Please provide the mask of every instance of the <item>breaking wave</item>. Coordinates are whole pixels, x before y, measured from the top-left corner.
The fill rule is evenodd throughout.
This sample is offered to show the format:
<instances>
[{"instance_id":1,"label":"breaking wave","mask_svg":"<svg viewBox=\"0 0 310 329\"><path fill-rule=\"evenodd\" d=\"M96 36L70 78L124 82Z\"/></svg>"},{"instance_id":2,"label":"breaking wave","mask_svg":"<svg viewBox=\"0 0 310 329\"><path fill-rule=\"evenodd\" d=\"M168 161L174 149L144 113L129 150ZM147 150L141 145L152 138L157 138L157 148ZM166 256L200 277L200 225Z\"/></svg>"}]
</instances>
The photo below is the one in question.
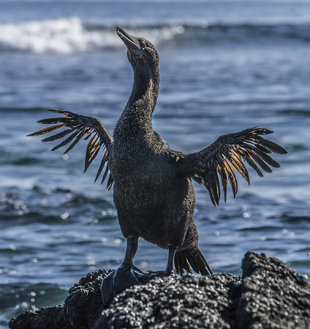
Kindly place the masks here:
<instances>
[{"instance_id":1,"label":"breaking wave","mask_svg":"<svg viewBox=\"0 0 310 329\"><path fill-rule=\"evenodd\" d=\"M94 24L85 24L77 17L69 17L51 20L33 21L11 24L0 24L0 52L8 51L38 53L60 53L67 54L79 52L90 52L108 49L118 49L124 46L118 37L115 32L116 25ZM141 35L153 42L156 46L160 44L164 44L172 41L176 44L195 42L210 44L231 42L238 43L256 42L263 39L269 42L286 39L297 40L309 42L310 38L309 32L310 28L310 24L214 24L189 24L167 23L169 24L149 25L134 25L124 26L129 32Z\"/></svg>"},{"instance_id":2,"label":"breaking wave","mask_svg":"<svg viewBox=\"0 0 310 329\"><path fill-rule=\"evenodd\" d=\"M83 24L78 17L71 17L54 20L33 21L15 24L0 24L0 51L16 51L38 53L63 53L65 54L79 52L89 52L106 49L114 49L121 48L123 45L121 41L117 36L115 32L115 26L112 26ZM149 28L145 31L139 29L145 37L150 39L156 44L165 41L173 39L175 35L179 34L183 32L182 26L170 26L158 28Z\"/></svg>"}]
</instances>

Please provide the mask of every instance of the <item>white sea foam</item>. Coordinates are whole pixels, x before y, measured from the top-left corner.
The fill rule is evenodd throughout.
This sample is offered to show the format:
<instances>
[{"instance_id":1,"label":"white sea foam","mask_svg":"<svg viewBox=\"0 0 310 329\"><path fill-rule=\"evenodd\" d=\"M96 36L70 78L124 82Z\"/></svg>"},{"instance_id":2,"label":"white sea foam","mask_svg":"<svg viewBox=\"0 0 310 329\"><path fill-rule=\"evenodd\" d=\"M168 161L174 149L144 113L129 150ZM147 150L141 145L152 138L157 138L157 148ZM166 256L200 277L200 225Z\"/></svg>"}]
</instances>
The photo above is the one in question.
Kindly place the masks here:
<instances>
[{"instance_id":1,"label":"white sea foam","mask_svg":"<svg viewBox=\"0 0 310 329\"><path fill-rule=\"evenodd\" d=\"M50 52L59 53L67 53L89 51L96 49L113 42L102 33L95 31L86 31L83 26L79 18L75 17L61 19L41 21L33 21L16 24L8 24L0 25L0 43L2 48L10 50L15 50L32 52L37 53L46 53Z\"/></svg>"},{"instance_id":2,"label":"white sea foam","mask_svg":"<svg viewBox=\"0 0 310 329\"><path fill-rule=\"evenodd\" d=\"M62 53L89 52L102 49L117 48L121 48L123 45L121 41L117 36L114 29L107 26L98 26L94 28L86 28L78 17L61 18L61 19L38 21L32 21L14 24L0 24L0 50L5 51L21 51L37 53ZM181 25L166 26L150 28L132 29L135 33L142 35L150 40L156 45L160 42L173 39L178 34L183 33L184 29Z\"/></svg>"},{"instance_id":3,"label":"white sea foam","mask_svg":"<svg viewBox=\"0 0 310 329\"><path fill-rule=\"evenodd\" d=\"M160 43L174 39L176 35L183 34L185 30L185 28L181 25L172 25L168 26L163 26L159 28L158 27L143 29L144 28L134 30L133 33L137 35L140 35L152 42L155 46L159 44Z\"/></svg>"}]
</instances>

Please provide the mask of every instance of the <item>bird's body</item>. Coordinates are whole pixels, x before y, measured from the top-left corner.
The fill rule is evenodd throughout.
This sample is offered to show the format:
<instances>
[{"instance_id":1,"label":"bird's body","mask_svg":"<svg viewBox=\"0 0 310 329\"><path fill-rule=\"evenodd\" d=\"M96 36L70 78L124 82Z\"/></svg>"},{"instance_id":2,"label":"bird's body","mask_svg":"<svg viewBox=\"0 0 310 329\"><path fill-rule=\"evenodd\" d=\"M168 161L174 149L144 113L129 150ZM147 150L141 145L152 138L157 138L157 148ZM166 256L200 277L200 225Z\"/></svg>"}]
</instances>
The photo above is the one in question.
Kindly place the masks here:
<instances>
[{"instance_id":1,"label":"bird's body","mask_svg":"<svg viewBox=\"0 0 310 329\"><path fill-rule=\"evenodd\" d=\"M159 134L154 131L152 123L152 116L157 101L159 85L159 58L155 47L147 40L131 36L118 27L117 33L128 48L128 58L134 70L134 81L132 91L127 104L115 127L112 137L98 119L62 110L50 110L66 116L39 120L45 124L55 124L30 135L40 135L64 127L68 129L42 140L51 141L70 135L53 150L71 143L65 152L70 151L82 138L89 139L85 162L85 171L102 148L106 150L102 158L97 175L96 180L104 169L103 182L110 170L108 187L113 186L115 203L122 232L127 241L127 248L124 260L120 268L104 280L102 290L105 291L103 299L106 303L113 294L133 284L141 282L144 275L134 267L133 261L137 248L139 237L169 250L168 260L165 275L171 273L174 264L177 272L183 275L183 270L189 271L193 270L204 275L213 273L198 247L198 235L193 216L195 205L195 195L192 183L193 179L207 188L213 205L218 205L221 193L221 184L226 199L228 183L232 186L234 197L239 189L234 169L238 172L249 182L249 175L244 162L248 163L259 175L263 176L261 169L268 172L272 171L270 167L280 167L278 163L268 155L272 152L283 154L287 152L282 147L262 137L273 132L264 128L249 128L237 133L222 136L208 147L198 152L187 154L171 149Z\"/></svg>"},{"instance_id":2,"label":"bird's body","mask_svg":"<svg viewBox=\"0 0 310 329\"><path fill-rule=\"evenodd\" d=\"M145 114L150 103L148 95L153 93L147 87L142 94L146 96L138 98L138 104L134 101L128 104L116 125L113 136L114 141L109 160L109 164L114 183L114 199L121 228L125 237L132 236L141 237L163 248L167 248L172 244L181 248L185 246L197 245L197 241L184 241L184 237L191 224L194 228L193 215L195 203L195 196L191 181L188 177L178 177L176 164L182 153L171 150L168 144L153 130L152 121ZM150 117L153 109L149 109Z\"/></svg>"},{"instance_id":3,"label":"bird's body","mask_svg":"<svg viewBox=\"0 0 310 329\"><path fill-rule=\"evenodd\" d=\"M139 147L125 143L130 153L136 160L132 162L127 157L120 159L119 154L114 157L112 152L111 171L114 181L114 201L117 209L120 226L125 237L132 236L139 236L163 248L168 248L169 245L175 245L179 247L183 247L184 237L190 224L194 224L192 216L195 204L195 196L190 178L181 177L177 177L175 163L177 158L166 146L158 145ZM133 167L127 165L128 161ZM119 177L117 173L121 173Z\"/></svg>"}]
</instances>

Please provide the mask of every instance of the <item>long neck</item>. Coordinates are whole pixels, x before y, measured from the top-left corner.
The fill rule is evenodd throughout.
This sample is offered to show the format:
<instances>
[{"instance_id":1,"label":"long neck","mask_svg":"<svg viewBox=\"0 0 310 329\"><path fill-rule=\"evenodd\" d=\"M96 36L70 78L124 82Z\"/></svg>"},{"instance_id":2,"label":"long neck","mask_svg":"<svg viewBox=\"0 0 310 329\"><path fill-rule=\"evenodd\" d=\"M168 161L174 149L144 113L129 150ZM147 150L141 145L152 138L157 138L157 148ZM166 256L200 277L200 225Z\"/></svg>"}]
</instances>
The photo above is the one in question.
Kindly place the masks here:
<instances>
[{"instance_id":1,"label":"long neck","mask_svg":"<svg viewBox=\"0 0 310 329\"><path fill-rule=\"evenodd\" d=\"M123 113L126 117L133 119L136 123L144 127L152 127L152 114L156 105L158 95L159 83L159 74L157 69L155 74L148 72L141 72L137 70L134 70L134 81L132 91L125 109Z\"/></svg>"}]
</instances>

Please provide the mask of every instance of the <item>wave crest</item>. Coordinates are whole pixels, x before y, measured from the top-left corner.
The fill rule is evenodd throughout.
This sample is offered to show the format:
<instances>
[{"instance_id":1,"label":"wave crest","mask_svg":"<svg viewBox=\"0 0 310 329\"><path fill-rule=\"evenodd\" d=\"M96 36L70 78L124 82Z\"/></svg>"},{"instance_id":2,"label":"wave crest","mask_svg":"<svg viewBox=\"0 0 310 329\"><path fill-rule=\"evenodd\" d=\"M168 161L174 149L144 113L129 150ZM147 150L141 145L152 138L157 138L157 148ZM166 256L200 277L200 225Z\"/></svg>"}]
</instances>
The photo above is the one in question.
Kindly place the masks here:
<instances>
[{"instance_id":1,"label":"wave crest","mask_svg":"<svg viewBox=\"0 0 310 329\"><path fill-rule=\"evenodd\" d=\"M77 17L71 17L51 20L34 21L12 24L0 24L0 52L7 51L28 52L41 54L42 53L62 53L66 54L80 52L89 52L98 51L106 49L119 49L124 46L118 37L115 32L116 25L100 24L85 24ZM160 44L173 41L178 46L193 42L202 45L209 45L224 43L237 43L241 44L262 41L272 44L276 41L279 42L291 40L306 42L310 41L309 31L310 27L309 23L297 24L278 23L276 24L227 24L217 23L209 25L205 23L189 24L175 22L172 23L153 25L146 24L142 25L128 25L122 26L131 33L137 35L143 35L157 46Z\"/></svg>"},{"instance_id":2,"label":"wave crest","mask_svg":"<svg viewBox=\"0 0 310 329\"><path fill-rule=\"evenodd\" d=\"M85 31L80 19L75 17L61 19L41 21L33 21L16 24L8 24L0 25L0 48L3 50L14 50L37 53L46 53L50 52L59 53L69 53L96 49L102 45L104 36L96 31Z\"/></svg>"},{"instance_id":3,"label":"wave crest","mask_svg":"<svg viewBox=\"0 0 310 329\"><path fill-rule=\"evenodd\" d=\"M36 53L40 54L45 53L62 53L66 54L78 52L89 52L104 49L115 49L123 47L123 44L116 34L114 26L106 26L84 25L78 17L71 17L59 19L40 21L32 21L14 24L0 24L0 51L16 51ZM175 35L183 32L183 27L175 25L160 28L140 29L141 34L153 41L155 45L162 41L173 39Z\"/></svg>"}]
</instances>

